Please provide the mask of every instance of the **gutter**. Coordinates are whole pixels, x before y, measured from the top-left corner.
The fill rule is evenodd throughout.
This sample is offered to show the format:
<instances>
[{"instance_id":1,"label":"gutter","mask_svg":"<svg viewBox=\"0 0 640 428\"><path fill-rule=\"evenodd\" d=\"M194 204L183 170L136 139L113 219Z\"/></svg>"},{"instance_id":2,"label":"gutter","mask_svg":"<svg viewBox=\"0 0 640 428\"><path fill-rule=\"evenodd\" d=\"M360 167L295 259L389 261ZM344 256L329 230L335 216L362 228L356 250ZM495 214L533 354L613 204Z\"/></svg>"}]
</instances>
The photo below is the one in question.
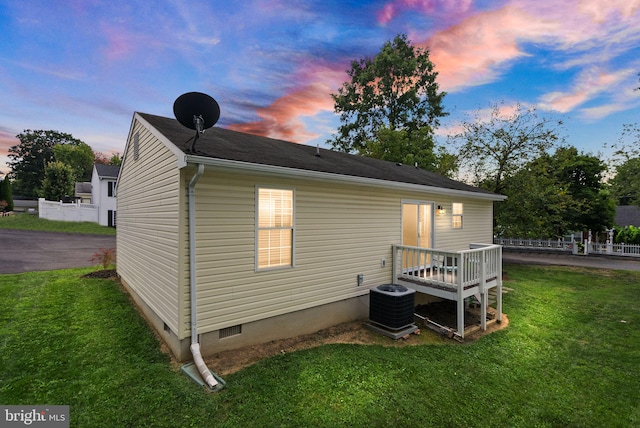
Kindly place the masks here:
<instances>
[{"instance_id":1,"label":"gutter","mask_svg":"<svg viewBox=\"0 0 640 428\"><path fill-rule=\"evenodd\" d=\"M200 350L200 345L198 341L197 324L196 267L196 233L195 192L195 187L198 181L204 172L204 164L199 163L195 174L191 179L188 186L188 217L189 239L190 279L190 302L191 324L191 342L190 349L196 366L202 378L209 387L213 389L218 385L218 381L214 377L204 362Z\"/></svg>"}]
</instances>

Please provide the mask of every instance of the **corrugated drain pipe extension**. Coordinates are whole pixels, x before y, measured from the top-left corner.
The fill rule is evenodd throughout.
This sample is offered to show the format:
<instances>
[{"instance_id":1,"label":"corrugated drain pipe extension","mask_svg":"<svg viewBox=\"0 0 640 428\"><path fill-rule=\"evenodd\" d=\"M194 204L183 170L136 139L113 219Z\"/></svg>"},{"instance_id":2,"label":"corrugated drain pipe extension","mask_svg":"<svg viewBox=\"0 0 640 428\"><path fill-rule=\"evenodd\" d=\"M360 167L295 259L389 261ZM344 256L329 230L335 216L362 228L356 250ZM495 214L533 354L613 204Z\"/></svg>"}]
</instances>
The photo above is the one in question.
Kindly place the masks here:
<instances>
[{"instance_id":1,"label":"corrugated drain pipe extension","mask_svg":"<svg viewBox=\"0 0 640 428\"><path fill-rule=\"evenodd\" d=\"M204 164L198 164L197 171L191 179L188 188L189 228L189 247L190 269L190 290L191 334L191 342L190 349L196 366L205 383L212 389L219 383L213 376L203 360L200 350L200 345L198 341L197 324L197 307L196 284L196 231L195 222L196 218L195 211L195 187L199 179L204 174Z\"/></svg>"}]
</instances>

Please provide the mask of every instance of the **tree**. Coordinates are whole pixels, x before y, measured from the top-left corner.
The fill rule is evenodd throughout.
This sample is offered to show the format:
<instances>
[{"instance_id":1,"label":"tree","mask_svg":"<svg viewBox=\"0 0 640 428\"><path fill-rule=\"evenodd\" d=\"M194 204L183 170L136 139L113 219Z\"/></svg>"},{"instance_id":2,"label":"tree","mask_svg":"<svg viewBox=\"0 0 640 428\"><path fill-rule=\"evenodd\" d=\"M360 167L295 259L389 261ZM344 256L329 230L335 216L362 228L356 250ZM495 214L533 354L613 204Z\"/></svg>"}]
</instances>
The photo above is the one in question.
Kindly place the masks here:
<instances>
[{"instance_id":1,"label":"tree","mask_svg":"<svg viewBox=\"0 0 640 428\"><path fill-rule=\"evenodd\" d=\"M385 44L375 58L365 58L351 62L351 69L347 71L350 81L344 83L337 94L332 94L335 103L334 111L340 114L341 124L335 137L330 141L334 148L344 152L352 152L399 162L412 155L423 168L433 162L433 131L439 124L438 118L446 116L442 103L445 92L439 92L433 63L429 60L429 51L413 47L403 33Z\"/></svg>"},{"instance_id":2,"label":"tree","mask_svg":"<svg viewBox=\"0 0 640 428\"><path fill-rule=\"evenodd\" d=\"M615 206L611 197L603 185L603 176L607 166L597 157L579 152L575 147L561 147L552 155L544 153L528 163L505 181L505 192L509 199L496 205L496 233L502 236L535 237L561 237L571 232L585 230L600 231L612 225L615 213Z\"/></svg>"},{"instance_id":3,"label":"tree","mask_svg":"<svg viewBox=\"0 0 640 428\"><path fill-rule=\"evenodd\" d=\"M65 163L59 161L55 161L48 164L46 168L42 186L42 196L46 199L56 201L62 200L66 196L73 195L75 182L73 168Z\"/></svg>"},{"instance_id":4,"label":"tree","mask_svg":"<svg viewBox=\"0 0 640 428\"><path fill-rule=\"evenodd\" d=\"M628 159L616 167L616 174L609 182L612 196L615 198L619 205L636 205L640 206L640 157L637 157Z\"/></svg>"},{"instance_id":5,"label":"tree","mask_svg":"<svg viewBox=\"0 0 640 428\"><path fill-rule=\"evenodd\" d=\"M94 164L114 165L120 166L122 162L122 161L121 157L119 153L113 153L111 157L107 158L104 154L100 152L96 152L94 156Z\"/></svg>"},{"instance_id":6,"label":"tree","mask_svg":"<svg viewBox=\"0 0 640 428\"><path fill-rule=\"evenodd\" d=\"M492 104L490 118L485 121L483 111L478 109L474 120L461 123L462 132L452 137L453 141L458 144L458 156L463 170L471 175L471 180L477 185L496 193L505 192L505 185L504 180L514 174L528 162L539 156L564 139L558 135L557 126L562 125L562 121L556 121L546 118L539 117L534 107L526 108L518 104L512 114L504 114L502 106L498 104Z\"/></svg>"},{"instance_id":7,"label":"tree","mask_svg":"<svg viewBox=\"0 0 640 428\"><path fill-rule=\"evenodd\" d=\"M83 142L73 142L65 144L57 144L53 146L55 160L70 165L74 173L74 181L82 182L85 181L90 181L94 162L94 153L90 146Z\"/></svg>"},{"instance_id":8,"label":"tree","mask_svg":"<svg viewBox=\"0 0 640 428\"><path fill-rule=\"evenodd\" d=\"M595 156L581 153L574 147L557 149L553 163L558 182L565 185L572 198L573 203L563 214L568 227L573 230L591 230L595 232L601 231L608 227L613 226L615 214L615 204L610 194L605 188L603 182L603 176L607 169L605 163Z\"/></svg>"},{"instance_id":9,"label":"tree","mask_svg":"<svg viewBox=\"0 0 640 428\"><path fill-rule=\"evenodd\" d=\"M552 175L549 164L536 159L528 163L509 178L502 193L509 197L506 200L495 205L495 225L494 230L497 236L532 238L563 236L563 210L570 202L570 196L565 190L560 188Z\"/></svg>"},{"instance_id":10,"label":"tree","mask_svg":"<svg viewBox=\"0 0 640 428\"><path fill-rule=\"evenodd\" d=\"M122 159L119 153L113 153L110 159L109 160L109 165L121 166L122 162Z\"/></svg>"},{"instance_id":11,"label":"tree","mask_svg":"<svg viewBox=\"0 0 640 428\"><path fill-rule=\"evenodd\" d=\"M94 164L100 164L107 165L109 164L109 160L106 156L106 155L101 152L94 152Z\"/></svg>"},{"instance_id":12,"label":"tree","mask_svg":"<svg viewBox=\"0 0 640 428\"><path fill-rule=\"evenodd\" d=\"M4 208L5 211L13 211L14 205L13 201L12 188L11 183L8 176L5 176L3 180L0 180L0 205L3 200L6 205Z\"/></svg>"},{"instance_id":13,"label":"tree","mask_svg":"<svg viewBox=\"0 0 640 428\"><path fill-rule=\"evenodd\" d=\"M640 157L640 128L637 123L628 123L622 125L622 131L616 143L605 145L605 149L609 149L613 150L611 163L614 168L634 157Z\"/></svg>"},{"instance_id":14,"label":"tree","mask_svg":"<svg viewBox=\"0 0 640 428\"><path fill-rule=\"evenodd\" d=\"M69 134L61 133L56 131L30 130L27 130L16 136L21 142L17 145L10 147L8 156L10 160L8 164L12 170L9 175L14 181L14 193L24 196L33 197L37 197L41 191L44 172L46 165L55 160L53 147L58 144L77 144L82 142Z\"/></svg>"},{"instance_id":15,"label":"tree","mask_svg":"<svg viewBox=\"0 0 640 428\"><path fill-rule=\"evenodd\" d=\"M640 171L637 169L640 168L640 128L637 123L624 124L617 142L611 144L605 144L605 149L612 149L612 155L609 161L610 169L616 172L614 177L609 180L610 190L619 205L640 205Z\"/></svg>"}]
</instances>

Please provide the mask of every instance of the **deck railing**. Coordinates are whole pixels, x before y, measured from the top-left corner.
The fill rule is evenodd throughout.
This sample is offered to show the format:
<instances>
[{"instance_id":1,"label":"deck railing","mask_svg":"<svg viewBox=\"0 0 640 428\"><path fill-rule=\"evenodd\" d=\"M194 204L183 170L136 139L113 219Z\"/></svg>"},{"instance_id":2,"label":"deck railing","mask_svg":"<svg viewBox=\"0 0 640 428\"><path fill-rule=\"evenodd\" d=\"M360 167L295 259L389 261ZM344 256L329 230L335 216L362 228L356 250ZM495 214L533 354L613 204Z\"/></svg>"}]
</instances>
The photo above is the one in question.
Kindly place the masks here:
<instances>
[{"instance_id":1,"label":"deck railing","mask_svg":"<svg viewBox=\"0 0 640 428\"><path fill-rule=\"evenodd\" d=\"M414 282L437 286L461 292L466 288L477 285L483 290L502 277L502 246L493 244L470 244L470 249L459 251L449 251L427 248L397 245L393 245L395 279L402 279Z\"/></svg>"}]
</instances>

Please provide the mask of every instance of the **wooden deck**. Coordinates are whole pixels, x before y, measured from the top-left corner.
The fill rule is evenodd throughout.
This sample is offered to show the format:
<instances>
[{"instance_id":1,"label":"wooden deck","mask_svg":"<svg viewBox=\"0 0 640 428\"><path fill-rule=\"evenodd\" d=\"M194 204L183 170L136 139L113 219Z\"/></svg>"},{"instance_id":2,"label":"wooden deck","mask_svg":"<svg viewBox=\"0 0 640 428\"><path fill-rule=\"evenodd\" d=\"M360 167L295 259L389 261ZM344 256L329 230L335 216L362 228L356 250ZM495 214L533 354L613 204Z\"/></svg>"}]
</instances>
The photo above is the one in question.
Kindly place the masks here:
<instances>
[{"instance_id":1,"label":"wooden deck","mask_svg":"<svg viewBox=\"0 0 640 428\"><path fill-rule=\"evenodd\" d=\"M463 338L465 333L464 324L464 311L465 299L474 295L480 303L481 317L481 328L486 331L486 325L488 301L488 291L496 287L496 318L499 323L502 317L502 247L494 244L470 244L470 249L461 251L448 251L426 248L393 245L394 258L393 263L394 283L401 284L413 289L417 292L450 300L457 301L457 329L456 334Z\"/></svg>"}]
</instances>

